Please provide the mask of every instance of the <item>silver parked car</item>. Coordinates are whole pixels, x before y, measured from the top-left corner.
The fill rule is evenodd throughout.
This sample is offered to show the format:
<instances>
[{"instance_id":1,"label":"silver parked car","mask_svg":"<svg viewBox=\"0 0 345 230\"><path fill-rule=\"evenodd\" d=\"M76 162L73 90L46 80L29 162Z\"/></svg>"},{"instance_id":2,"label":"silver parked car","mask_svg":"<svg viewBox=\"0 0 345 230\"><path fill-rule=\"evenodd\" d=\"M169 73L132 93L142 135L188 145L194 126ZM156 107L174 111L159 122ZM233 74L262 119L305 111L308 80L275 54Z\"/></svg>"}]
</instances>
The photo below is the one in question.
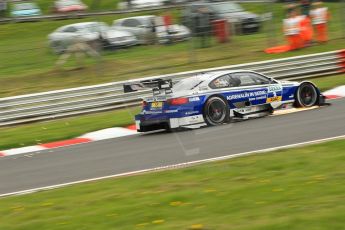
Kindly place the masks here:
<instances>
[{"instance_id":1,"label":"silver parked car","mask_svg":"<svg viewBox=\"0 0 345 230\"><path fill-rule=\"evenodd\" d=\"M191 36L191 32L186 26L174 24L166 27L163 22L162 17L151 15L141 16L120 19L113 22L113 28L117 30L125 31L129 32L133 34L137 37L139 44L148 44L156 42L161 43L166 43L172 41L183 41L189 39ZM153 38L156 41L152 42Z\"/></svg>"},{"instance_id":2,"label":"silver parked car","mask_svg":"<svg viewBox=\"0 0 345 230\"><path fill-rule=\"evenodd\" d=\"M77 23L63 26L57 29L52 33L48 35L50 45L53 50L58 53L64 52L69 46L77 41L85 42L89 44L93 44L102 45L103 48L110 47L132 46L137 44L138 42L135 36L129 32L124 31L120 31L110 28L106 23L100 22L85 22L81 23Z\"/></svg>"},{"instance_id":3,"label":"silver parked car","mask_svg":"<svg viewBox=\"0 0 345 230\"><path fill-rule=\"evenodd\" d=\"M199 11L206 8L212 20L222 19L226 19L231 25L233 30L232 32L238 34L248 34L258 32L260 28L261 21L260 16L251 12L244 10L238 3L226 1L224 2L210 2L198 1L190 4L186 6L182 12L182 24L189 26L191 29L195 29L196 25L195 19Z\"/></svg>"},{"instance_id":4,"label":"silver parked car","mask_svg":"<svg viewBox=\"0 0 345 230\"><path fill-rule=\"evenodd\" d=\"M166 1L167 0L132 0L131 3L131 8L138 9L150 7L157 7L164 6ZM126 0L125 0L118 3L118 8L123 10L125 9L129 9L128 1Z\"/></svg>"}]
</instances>

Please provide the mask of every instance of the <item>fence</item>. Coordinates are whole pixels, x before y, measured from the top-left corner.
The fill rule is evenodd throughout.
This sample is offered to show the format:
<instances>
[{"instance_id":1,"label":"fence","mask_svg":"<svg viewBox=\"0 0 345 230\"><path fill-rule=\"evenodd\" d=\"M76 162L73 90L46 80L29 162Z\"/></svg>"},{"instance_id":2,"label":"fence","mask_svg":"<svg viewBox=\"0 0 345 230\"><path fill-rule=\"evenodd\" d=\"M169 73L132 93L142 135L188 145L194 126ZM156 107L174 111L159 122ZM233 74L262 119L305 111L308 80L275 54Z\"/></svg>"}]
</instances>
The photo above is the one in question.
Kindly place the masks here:
<instances>
[{"instance_id":1,"label":"fence","mask_svg":"<svg viewBox=\"0 0 345 230\"><path fill-rule=\"evenodd\" d=\"M134 13L143 12L151 12L164 10L178 8L186 5L182 3L170 3L172 4L155 7L143 7L130 9L110 10L99 11L91 12L79 12L67 13L53 14L37 16L15 17L10 17L0 18L0 23L6 23L27 22L34 22L46 20L63 20L81 18L100 16L107 15L114 15ZM269 0L243 0L241 1L233 1L231 2L254 3L259 3L276 2Z\"/></svg>"},{"instance_id":2,"label":"fence","mask_svg":"<svg viewBox=\"0 0 345 230\"><path fill-rule=\"evenodd\" d=\"M345 50L335 51L273 60L221 67L163 75L120 82L116 82L105 84L61 90L35 94L4 98L0 99L0 126L5 126L64 117L83 114L123 108L130 106L138 105L141 98L149 94L150 90L128 93L124 96L123 89L123 84L133 81L154 79L155 78L167 79L168 78L177 81L192 75L200 73L222 70L245 69L257 71L277 79L297 80L334 74L345 72Z\"/></svg>"}]
</instances>

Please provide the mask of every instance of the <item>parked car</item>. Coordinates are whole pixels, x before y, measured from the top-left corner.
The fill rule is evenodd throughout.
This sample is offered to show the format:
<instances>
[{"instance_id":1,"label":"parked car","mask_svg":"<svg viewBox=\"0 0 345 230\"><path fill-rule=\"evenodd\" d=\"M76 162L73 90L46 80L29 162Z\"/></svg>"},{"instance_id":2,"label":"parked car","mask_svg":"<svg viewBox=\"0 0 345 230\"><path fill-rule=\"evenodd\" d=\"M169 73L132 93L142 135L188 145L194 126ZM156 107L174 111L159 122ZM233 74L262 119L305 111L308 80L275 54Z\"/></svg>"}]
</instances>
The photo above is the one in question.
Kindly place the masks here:
<instances>
[{"instance_id":1,"label":"parked car","mask_svg":"<svg viewBox=\"0 0 345 230\"><path fill-rule=\"evenodd\" d=\"M191 27L193 26L193 20L198 12L200 8L207 8L212 20L222 19L226 19L230 24L232 28L234 33L239 34L246 34L253 33L257 32L260 28L260 16L256 14L246 11L238 4L234 2L196 2L190 4L186 6L182 13L182 23Z\"/></svg>"},{"instance_id":2,"label":"parked car","mask_svg":"<svg viewBox=\"0 0 345 230\"><path fill-rule=\"evenodd\" d=\"M40 9L37 4L30 2L27 2L23 3L16 3L12 5L11 10L11 16L13 17L17 17L34 16L38 16L42 14L41 10Z\"/></svg>"},{"instance_id":3,"label":"parked car","mask_svg":"<svg viewBox=\"0 0 345 230\"><path fill-rule=\"evenodd\" d=\"M59 13L63 13L83 11L87 10L88 7L84 3L79 0L56 0L54 3L54 11Z\"/></svg>"},{"instance_id":4,"label":"parked car","mask_svg":"<svg viewBox=\"0 0 345 230\"><path fill-rule=\"evenodd\" d=\"M170 41L183 41L189 39L191 35L190 30L186 26L174 24L169 26L168 29L165 26L161 17L156 16L152 15L145 16L140 16L120 19L113 22L113 28L122 31L126 31L132 33L137 37L139 44L149 44L151 39L150 35L154 32L158 42L161 43L166 43Z\"/></svg>"},{"instance_id":5,"label":"parked car","mask_svg":"<svg viewBox=\"0 0 345 230\"><path fill-rule=\"evenodd\" d=\"M95 44L100 45L104 48L111 47L116 47L131 46L136 45L138 41L134 35L128 32L115 30L110 27L106 24L102 22L85 22L81 23L77 23L64 26L60 27L48 36L50 45L53 50L57 53L61 53L65 51L70 45L77 41L81 41L90 44Z\"/></svg>"},{"instance_id":6,"label":"parked car","mask_svg":"<svg viewBox=\"0 0 345 230\"><path fill-rule=\"evenodd\" d=\"M166 1L167 0L132 0L131 2L131 6L128 5L128 1L126 0L125 0L118 3L118 8L121 9L127 9L132 8L137 9L142 8L153 7L157 7L165 5Z\"/></svg>"}]
</instances>

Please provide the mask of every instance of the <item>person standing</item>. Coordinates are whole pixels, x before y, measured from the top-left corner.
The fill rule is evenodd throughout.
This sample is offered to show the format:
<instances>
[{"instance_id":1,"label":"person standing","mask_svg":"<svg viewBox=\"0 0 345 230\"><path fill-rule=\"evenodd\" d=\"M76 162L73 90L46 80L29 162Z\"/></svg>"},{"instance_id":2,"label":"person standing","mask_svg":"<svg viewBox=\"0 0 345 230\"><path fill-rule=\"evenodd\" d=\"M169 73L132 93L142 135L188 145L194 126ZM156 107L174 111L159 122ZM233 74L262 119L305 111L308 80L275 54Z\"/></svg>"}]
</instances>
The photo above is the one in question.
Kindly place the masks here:
<instances>
[{"instance_id":1,"label":"person standing","mask_svg":"<svg viewBox=\"0 0 345 230\"><path fill-rule=\"evenodd\" d=\"M297 16L299 18L300 32L300 36L303 47L308 46L310 46L312 43L313 34L313 30L310 18L309 19L309 15L305 15L306 11L304 14L301 14ZM303 11L303 9L302 9L299 11L297 12Z\"/></svg>"},{"instance_id":2,"label":"person standing","mask_svg":"<svg viewBox=\"0 0 345 230\"><path fill-rule=\"evenodd\" d=\"M283 21L283 25L284 35L285 35L289 45L289 49L292 50L294 50L302 48L303 46L302 40L300 34L300 19L297 15L296 10L292 10L288 15L288 18L284 19Z\"/></svg>"},{"instance_id":3,"label":"person standing","mask_svg":"<svg viewBox=\"0 0 345 230\"><path fill-rule=\"evenodd\" d=\"M171 35L172 31L171 30L171 25L173 24L172 20L173 21L171 14L168 12L166 12L162 17L163 22L167 36L168 40L168 44L172 43L173 41Z\"/></svg>"},{"instance_id":4,"label":"person standing","mask_svg":"<svg viewBox=\"0 0 345 230\"><path fill-rule=\"evenodd\" d=\"M316 40L320 43L324 43L328 41L327 23L329 18L328 8L323 6L322 2L318 0L318 2L313 3L313 8L310 12L310 16L312 20L312 23L314 27L314 31L316 32Z\"/></svg>"},{"instance_id":5,"label":"person standing","mask_svg":"<svg viewBox=\"0 0 345 230\"><path fill-rule=\"evenodd\" d=\"M195 22L196 28L196 36L200 37L201 47L204 48L209 46L210 41L211 27L211 20L209 11L206 7L203 7L199 8L195 18L196 24Z\"/></svg>"},{"instance_id":6,"label":"person standing","mask_svg":"<svg viewBox=\"0 0 345 230\"><path fill-rule=\"evenodd\" d=\"M7 5L7 1L5 0L0 0L0 18L4 17L2 18L6 17Z\"/></svg>"},{"instance_id":7,"label":"person standing","mask_svg":"<svg viewBox=\"0 0 345 230\"><path fill-rule=\"evenodd\" d=\"M309 17L311 5L311 0L300 0L300 3L301 15L303 15L307 17Z\"/></svg>"},{"instance_id":8,"label":"person standing","mask_svg":"<svg viewBox=\"0 0 345 230\"><path fill-rule=\"evenodd\" d=\"M154 16L150 18L148 22L148 30L146 34L146 44L153 45L155 45L157 42L157 33L156 35L157 29L157 25L156 20L157 20L156 16Z\"/></svg>"}]
</instances>

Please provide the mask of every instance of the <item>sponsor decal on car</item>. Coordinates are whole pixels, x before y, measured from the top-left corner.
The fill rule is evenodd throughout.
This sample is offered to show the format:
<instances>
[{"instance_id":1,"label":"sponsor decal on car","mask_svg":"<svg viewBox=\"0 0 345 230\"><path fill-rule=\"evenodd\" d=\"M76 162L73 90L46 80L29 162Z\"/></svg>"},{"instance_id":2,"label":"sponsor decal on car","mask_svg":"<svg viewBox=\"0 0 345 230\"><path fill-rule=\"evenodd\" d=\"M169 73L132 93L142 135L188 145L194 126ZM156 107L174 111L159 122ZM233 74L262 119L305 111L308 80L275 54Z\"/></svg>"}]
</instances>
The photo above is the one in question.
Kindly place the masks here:
<instances>
[{"instance_id":1,"label":"sponsor decal on car","mask_svg":"<svg viewBox=\"0 0 345 230\"><path fill-rule=\"evenodd\" d=\"M198 111L189 111L184 114L188 115L197 114L200 112Z\"/></svg>"},{"instance_id":2,"label":"sponsor decal on car","mask_svg":"<svg viewBox=\"0 0 345 230\"><path fill-rule=\"evenodd\" d=\"M190 99L189 97L189 102L201 101L200 100L200 98L198 97L191 97Z\"/></svg>"},{"instance_id":3,"label":"sponsor decal on car","mask_svg":"<svg viewBox=\"0 0 345 230\"><path fill-rule=\"evenodd\" d=\"M282 91L282 86L280 85L270 85L268 88L268 92L273 92Z\"/></svg>"},{"instance_id":4,"label":"sponsor decal on car","mask_svg":"<svg viewBox=\"0 0 345 230\"><path fill-rule=\"evenodd\" d=\"M179 111L177 110L166 110L163 112L168 113L175 113Z\"/></svg>"},{"instance_id":5,"label":"sponsor decal on car","mask_svg":"<svg viewBox=\"0 0 345 230\"><path fill-rule=\"evenodd\" d=\"M274 96L276 97L271 97L267 98L266 103L270 103L280 101L282 100L282 96Z\"/></svg>"},{"instance_id":6,"label":"sponsor decal on car","mask_svg":"<svg viewBox=\"0 0 345 230\"><path fill-rule=\"evenodd\" d=\"M146 111L141 114L148 114L146 115L155 114L159 114L163 113L159 110L155 111Z\"/></svg>"},{"instance_id":7,"label":"sponsor decal on car","mask_svg":"<svg viewBox=\"0 0 345 230\"><path fill-rule=\"evenodd\" d=\"M249 92L239 93L227 96L227 100L239 99L243 98L254 97L265 95L268 93L264 90L260 90L260 91Z\"/></svg>"},{"instance_id":8,"label":"sponsor decal on car","mask_svg":"<svg viewBox=\"0 0 345 230\"><path fill-rule=\"evenodd\" d=\"M151 103L151 108L156 108L154 109L161 108L162 108L163 104L163 102L159 101L155 101Z\"/></svg>"}]
</instances>

